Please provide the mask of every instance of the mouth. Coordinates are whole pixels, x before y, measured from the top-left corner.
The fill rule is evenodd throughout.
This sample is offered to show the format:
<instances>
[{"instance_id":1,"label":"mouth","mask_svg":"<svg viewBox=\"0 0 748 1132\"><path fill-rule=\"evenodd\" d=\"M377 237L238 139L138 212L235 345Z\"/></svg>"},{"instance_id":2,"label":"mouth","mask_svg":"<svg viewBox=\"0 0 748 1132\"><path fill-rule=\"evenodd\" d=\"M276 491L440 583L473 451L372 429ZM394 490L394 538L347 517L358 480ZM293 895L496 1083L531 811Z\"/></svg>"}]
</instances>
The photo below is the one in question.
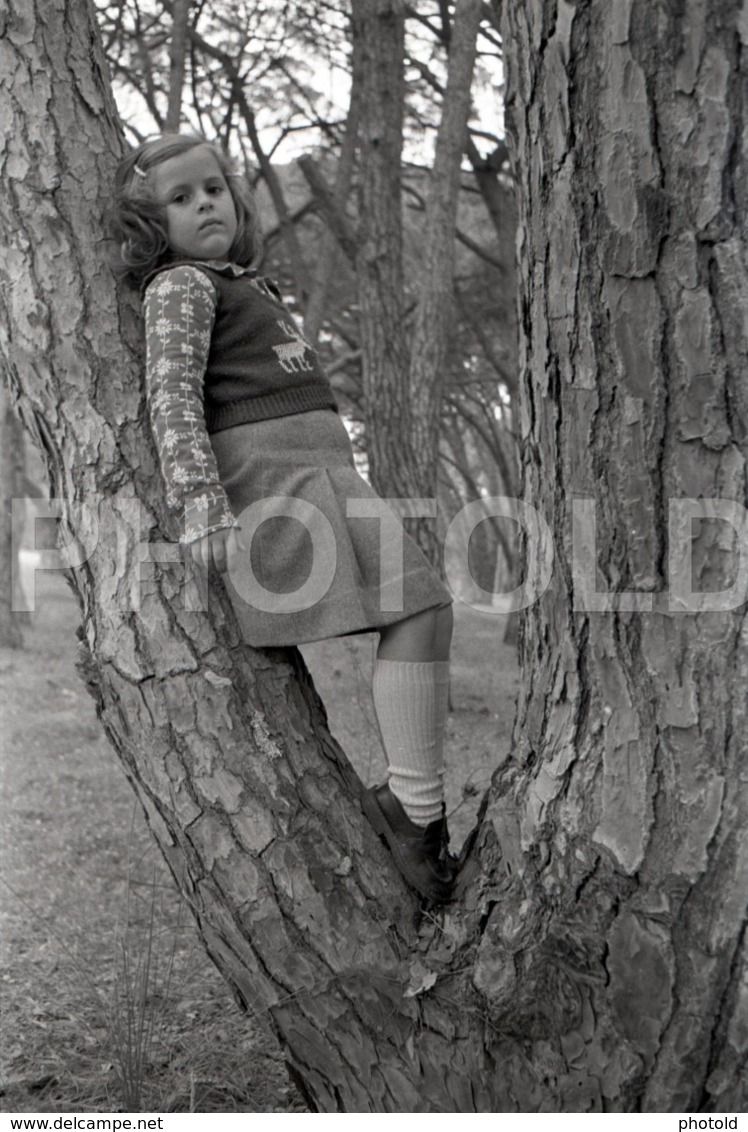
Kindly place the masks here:
<instances>
[{"instance_id":1,"label":"mouth","mask_svg":"<svg viewBox=\"0 0 748 1132\"><path fill-rule=\"evenodd\" d=\"M200 232L204 232L209 229L216 227L223 227L223 222L218 219L211 219L201 224L198 230Z\"/></svg>"}]
</instances>

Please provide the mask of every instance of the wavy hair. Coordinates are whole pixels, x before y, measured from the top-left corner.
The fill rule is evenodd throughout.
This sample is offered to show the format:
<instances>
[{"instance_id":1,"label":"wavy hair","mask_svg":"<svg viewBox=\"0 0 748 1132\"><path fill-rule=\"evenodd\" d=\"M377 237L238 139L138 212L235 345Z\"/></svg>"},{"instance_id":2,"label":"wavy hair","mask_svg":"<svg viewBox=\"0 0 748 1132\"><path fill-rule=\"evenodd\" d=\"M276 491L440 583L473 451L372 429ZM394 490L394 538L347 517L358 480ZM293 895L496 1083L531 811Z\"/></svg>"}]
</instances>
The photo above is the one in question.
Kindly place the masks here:
<instances>
[{"instance_id":1,"label":"wavy hair","mask_svg":"<svg viewBox=\"0 0 748 1132\"><path fill-rule=\"evenodd\" d=\"M109 214L110 226L117 248L113 264L116 274L131 287L140 288L152 272L165 263L173 256L168 240L164 206L157 200L148 173L153 167L200 146L207 146L213 154L226 181L234 203L237 219L237 232L229 252L229 259L242 266L247 266L258 256L260 248L257 214L252 195L245 178L236 173L226 152L197 134L166 134L148 140L130 153L120 164L115 178L114 199Z\"/></svg>"}]
</instances>

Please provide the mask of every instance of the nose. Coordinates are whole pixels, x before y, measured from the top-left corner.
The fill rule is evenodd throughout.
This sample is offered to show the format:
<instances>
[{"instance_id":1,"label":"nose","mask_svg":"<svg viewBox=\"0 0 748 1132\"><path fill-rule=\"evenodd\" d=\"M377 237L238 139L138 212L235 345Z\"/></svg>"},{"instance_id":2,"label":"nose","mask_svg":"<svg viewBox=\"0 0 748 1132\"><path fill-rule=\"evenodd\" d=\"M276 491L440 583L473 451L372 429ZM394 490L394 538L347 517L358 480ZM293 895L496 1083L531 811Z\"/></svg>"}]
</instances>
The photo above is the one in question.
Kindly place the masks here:
<instances>
[{"instance_id":1,"label":"nose","mask_svg":"<svg viewBox=\"0 0 748 1132\"><path fill-rule=\"evenodd\" d=\"M212 207L212 199L207 192L201 191L197 198L198 211L204 211Z\"/></svg>"}]
</instances>

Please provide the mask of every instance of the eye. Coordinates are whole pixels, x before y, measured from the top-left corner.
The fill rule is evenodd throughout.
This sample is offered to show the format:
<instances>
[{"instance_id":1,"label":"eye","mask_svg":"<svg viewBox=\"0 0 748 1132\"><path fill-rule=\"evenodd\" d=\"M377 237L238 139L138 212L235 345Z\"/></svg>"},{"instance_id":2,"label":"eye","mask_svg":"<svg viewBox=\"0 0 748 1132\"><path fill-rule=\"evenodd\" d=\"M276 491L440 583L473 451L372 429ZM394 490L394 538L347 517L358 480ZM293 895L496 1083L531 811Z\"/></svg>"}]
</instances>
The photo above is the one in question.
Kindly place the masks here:
<instances>
[{"instance_id":1,"label":"eye","mask_svg":"<svg viewBox=\"0 0 748 1132\"><path fill-rule=\"evenodd\" d=\"M179 204L184 203L187 199L187 193L180 192L173 195L169 202L171 204Z\"/></svg>"},{"instance_id":2,"label":"eye","mask_svg":"<svg viewBox=\"0 0 748 1132\"><path fill-rule=\"evenodd\" d=\"M210 194L217 195L224 191L224 185L213 185L208 188L208 191Z\"/></svg>"}]
</instances>

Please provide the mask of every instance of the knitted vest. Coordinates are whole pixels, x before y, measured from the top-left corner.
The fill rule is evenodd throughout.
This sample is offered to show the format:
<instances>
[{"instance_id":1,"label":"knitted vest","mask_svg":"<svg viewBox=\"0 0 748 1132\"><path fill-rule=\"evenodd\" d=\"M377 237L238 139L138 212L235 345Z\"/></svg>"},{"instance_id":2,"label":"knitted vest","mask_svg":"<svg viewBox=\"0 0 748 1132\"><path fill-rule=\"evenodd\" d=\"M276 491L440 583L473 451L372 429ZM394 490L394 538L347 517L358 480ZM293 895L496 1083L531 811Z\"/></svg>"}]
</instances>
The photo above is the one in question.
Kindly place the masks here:
<instances>
[{"instance_id":1,"label":"knitted vest","mask_svg":"<svg viewBox=\"0 0 748 1132\"><path fill-rule=\"evenodd\" d=\"M163 270L187 262L205 272L215 286L218 298L204 385L205 418L207 431L213 433L239 425L319 409L338 410L334 395L315 352L304 340L274 284L247 270L233 276L199 261L177 261L164 266Z\"/></svg>"}]
</instances>

